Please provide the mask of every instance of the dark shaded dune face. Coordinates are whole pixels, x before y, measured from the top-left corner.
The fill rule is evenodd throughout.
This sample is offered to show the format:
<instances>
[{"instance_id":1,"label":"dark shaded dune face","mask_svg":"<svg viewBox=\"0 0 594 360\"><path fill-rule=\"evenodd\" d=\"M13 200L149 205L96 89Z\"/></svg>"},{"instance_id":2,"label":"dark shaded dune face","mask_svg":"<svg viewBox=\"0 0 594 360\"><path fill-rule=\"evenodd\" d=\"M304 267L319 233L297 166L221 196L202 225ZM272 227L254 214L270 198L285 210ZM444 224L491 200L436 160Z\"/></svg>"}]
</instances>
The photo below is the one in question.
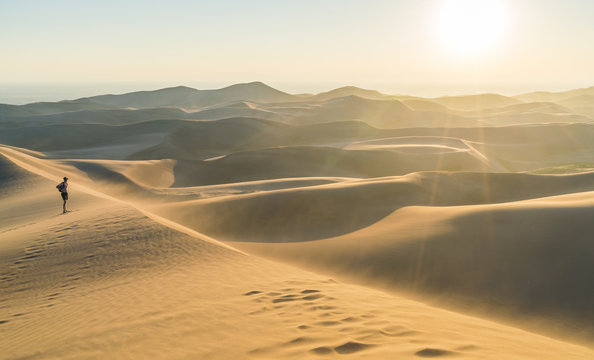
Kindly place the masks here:
<instances>
[{"instance_id":1,"label":"dark shaded dune face","mask_svg":"<svg viewBox=\"0 0 594 360\"><path fill-rule=\"evenodd\" d=\"M363 186L351 185L328 187L318 187L284 190L244 196L230 197L224 201L217 199L210 201L193 201L159 207L156 211L198 231L222 240L239 241L254 241L287 242L316 240L348 233L373 224L394 211L400 205L395 199L405 203L419 202L424 193L415 184L406 182L377 182Z\"/></svg>"},{"instance_id":2,"label":"dark shaded dune face","mask_svg":"<svg viewBox=\"0 0 594 360\"><path fill-rule=\"evenodd\" d=\"M67 164L73 166L79 170L83 171L93 182L93 186L110 195L125 198L135 198L143 199L154 198L152 199L159 198L144 187L134 182L130 179L119 172L114 171L99 163L79 161L68 161Z\"/></svg>"},{"instance_id":3,"label":"dark shaded dune face","mask_svg":"<svg viewBox=\"0 0 594 360\"><path fill-rule=\"evenodd\" d=\"M0 198L11 195L14 192L23 190L24 188L28 188L38 180L28 172L16 165L6 157L0 154Z\"/></svg>"},{"instance_id":4,"label":"dark shaded dune face","mask_svg":"<svg viewBox=\"0 0 594 360\"><path fill-rule=\"evenodd\" d=\"M175 167L175 186L187 186L204 185L281 178L320 176L366 178L408 174L408 173L425 170L436 170L453 171L457 170L480 171L485 170L485 165L466 151L456 151L447 153L423 152L401 152L381 150L348 150L320 147L287 147L235 153L222 158L209 161L179 161Z\"/></svg>"},{"instance_id":5,"label":"dark shaded dune face","mask_svg":"<svg viewBox=\"0 0 594 360\"><path fill-rule=\"evenodd\" d=\"M9 128L1 129L0 134L0 143L46 152L57 152L56 157L61 157L60 151L69 151L68 157L76 157L77 153L84 157L96 158L104 151L107 158L121 159L132 153L160 142L166 134L188 122L183 120L155 120L120 126L113 126L97 124L70 124ZM109 151L110 147L122 147L119 151ZM73 154L72 150L77 150ZM98 153L94 155L92 151ZM92 148L96 149L89 152Z\"/></svg>"},{"instance_id":6,"label":"dark shaded dune face","mask_svg":"<svg viewBox=\"0 0 594 360\"><path fill-rule=\"evenodd\" d=\"M198 94L199 90L194 89L182 86L169 88L152 91L141 91L118 95L103 95L75 100L75 102L86 101L90 101L120 108L130 107L139 108L173 106L178 106L188 102L187 99Z\"/></svg>"},{"instance_id":7,"label":"dark shaded dune face","mask_svg":"<svg viewBox=\"0 0 594 360\"><path fill-rule=\"evenodd\" d=\"M129 109L89 110L76 111L47 115L13 117L9 119L20 126L34 126L64 124L92 124L115 125L123 125L146 121L166 119L181 119L188 118L192 115L178 109L168 109L159 108L155 109L149 109L133 110Z\"/></svg>"},{"instance_id":8,"label":"dark shaded dune face","mask_svg":"<svg viewBox=\"0 0 594 360\"><path fill-rule=\"evenodd\" d=\"M18 106L8 105L4 105L0 106L0 117L13 117L37 115L44 115L57 114L74 111L89 110L112 109L112 106L111 106L90 101L73 102L64 101L60 102L41 102Z\"/></svg>"},{"instance_id":9,"label":"dark shaded dune face","mask_svg":"<svg viewBox=\"0 0 594 360\"><path fill-rule=\"evenodd\" d=\"M35 114L31 111L21 106L17 105L4 104L0 104L0 119L3 119L11 117L26 116L34 115Z\"/></svg>"},{"instance_id":10,"label":"dark shaded dune face","mask_svg":"<svg viewBox=\"0 0 594 360\"><path fill-rule=\"evenodd\" d=\"M591 206L593 193L587 195L569 198L566 202L529 202L468 208L403 208L358 231L319 241L288 244L234 244L250 251L281 259L370 285L409 292L434 303L450 306L456 309L505 319L542 332L562 333L591 342L594 337L594 295L591 285L594 281L594 248L592 242L594 207ZM574 203L575 198L589 200Z\"/></svg>"},{"instance_id":11,"label":"dark shaded dune face","mask_svg":"<svg viewBox=\"0 0 594 360\"><path fill-rule=\"evenodd\" d=\"M467 295L483 294L487 297L492 296L508 303L518 302L523 311L571 315L574 320L588 320L589 324L594 324L594 294L590 285L594 282L594 247L591 242L594 226L590 220L594 214L594 207L578 206L562 206L514 208L497 208L465 215L453 219L451 233L431 239L430 250L424 256L419 286L434 290L444 286ZM475 273L470 276L457 273L454 269L474 269ZM463 283L458 281L458 276L465 276L468 280ZM489 257L480 256L483 251L489 251ZM475 262L480 257L482 262Z\"/></svg>"},{"instance_id":12,"label":"dark shaded dune face","mask_svg":"<svg viewBox=\"0 0 594 360\"><path fill-rule=\"evenodd\" d=\"M231 151L251 146L260 146L264 147L275 144L282 143L288 129L286 125L270 121L253 118L232 118L213 122L204 122L197 124L192 124L179 129L171 134L168 140L175 143L178 146L189 151L196 150Z\"/></svg>"},{"instance_id":13,"label":"dark shaded dune face","mask_svg":"<svg viewBox=\"0 0 594 360\"><path fill-rule=\"evenodd\" d=\"M289 130L287 125L271 121L253 118L232 118L216 121L209 121L187 122L182 126L171 130L161 143L138 152L129 156L130 159L203 159L247 148L258 147L277 146L287 142Z\"/></svg>"},{"instance_id":14,"label":"dark shaded dune face","mask_svg":"<svg viewBox=\"0 0 594 360\"><path fill-rule=\"evenodd\" d=\"M19 167L2 155L0 155L0 184L5 185L11 182L17 182L26 178L29 177L29 173L25 170Z\"/></svg>"},{"instance_id":15,"label":"dark shaded dune face","mask_svg":"<svg viewBox=\"0 0 594 360\"><path fill-rule=\"evenodd\" d=\"M291 101L295 100L294 96L272 88L260 82L252 82L254 83L238 84L215 90L199 90L187 87L181 86L151 91L141 91L118 95L103 95L80 99L72 101L73 103L86 102L91 102L121 108L131 107L138 108L165 107L199 108L231 101L239 101L243 100L272 102Z\"/></svg>"},{"instance_id":16,"label":"dark shaded dune face","mask_svg":"<svg viewBox=\"0 0 594 360\"><path fill-rule=\"evenodd\" d=\"M215 121L206 121L191 123L174 130L164 138L162 143L138 152L128 158L133 159L161 159L166 158L190 160L195 159L203 159L228 154L237 151L283 146L300 145L324 145L332 143L350 142L357 139L381 136L384 132L374 128L362 122L352 121L319 124L300 126L292 126L272 121L254 118L233 118Z\"/></svg>"},{"instance_id":17,"label":"dark shaded dune face","mask_svg":"<svg viewBox=\"0 0 594 360\"><path fill-rule=\"evenodd\" d=\"M405 243L392 243L392 248L387 247L368 253L363 257L350 253L366 271L366 279L401 289L406 288L416 292L430 295L433 301L467 306L472 309L519 319L532 318L547 319L566 329L570 328L592 340L594 332L594 309L594 296L591 285L594 281L594 248L591 243L593 207L575 207L521 208L504 208L488 209L454 217L449 223L448 232ZM332 260L326 258L323 263L332 264Z\"/></svg>"},{"instance_id":18,"label":"dark shaded dune face","mask_svg":"<svg viewBox=\"0 0 594 360\"><path fill-rule=\"evenodd\" d=\"M163 213L189 226L216 238L233 241L280 242L313 240L346 234L373 224L398 209L408 206L454 206L499 203L585 191L594 191L594 173L569 176L543 176L519 174L452 173L425 172L398 178L389 178L315 187L306 189L287 190L208 201L191 202L164 207Z\"/></svg>"}]
</instances>

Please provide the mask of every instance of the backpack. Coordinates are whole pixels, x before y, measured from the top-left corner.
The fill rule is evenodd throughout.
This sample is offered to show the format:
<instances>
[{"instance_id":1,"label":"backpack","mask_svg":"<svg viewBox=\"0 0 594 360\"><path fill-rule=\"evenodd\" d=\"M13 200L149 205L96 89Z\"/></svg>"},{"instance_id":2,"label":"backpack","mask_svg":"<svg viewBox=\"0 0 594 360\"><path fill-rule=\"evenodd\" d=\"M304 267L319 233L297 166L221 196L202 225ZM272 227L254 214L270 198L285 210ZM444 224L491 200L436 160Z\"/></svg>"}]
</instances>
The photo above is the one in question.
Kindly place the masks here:
<instances>
[{"instance_id":1,"label":"backpack","mask_svg":"<svg viewBox=\"0 0 594 360\"><path fill-rule=\"evenodd\" d=\"M60 191L58 192L63 192L64 187L64 183L61 183L56 186L56 188Z\"/></svg>"}]
</instances>

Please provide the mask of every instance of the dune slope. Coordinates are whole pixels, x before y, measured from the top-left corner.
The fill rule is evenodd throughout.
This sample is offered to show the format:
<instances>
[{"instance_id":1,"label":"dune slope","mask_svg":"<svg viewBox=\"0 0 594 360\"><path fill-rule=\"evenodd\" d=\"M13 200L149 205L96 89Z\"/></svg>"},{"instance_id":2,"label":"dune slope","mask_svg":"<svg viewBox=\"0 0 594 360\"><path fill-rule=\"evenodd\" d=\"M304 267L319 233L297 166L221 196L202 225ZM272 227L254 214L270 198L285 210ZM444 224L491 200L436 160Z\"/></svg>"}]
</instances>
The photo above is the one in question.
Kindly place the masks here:
<instances>
[{"instance_id":1,"label":"dune slope","mask_svg":"<svg viewBox=\"0 0 594 360\"><path fill-rule=\"evenodd\" d=\"M29 185L2 195L2 219L9 220L0 226L3 236L0 286L4 295L0 310L3 356L8 359L31 358L165 358L170 359L193 358L233 359L242 358L340 358L349 354L361 359L414 358L433 356L469 359L478 357L504 359L532 358L553 359L557 358L590 359L593 353L588 349L486 321L441 310L366 288L342 283L297 269L247 256L194 233L182 232L149 219L130 205L90 194L81 186L72 195L72 212L60 216L52 181L23 171L2 156L0 162L4 174L2 186L9 179L21 179L23 184L34 184L36 191L32 196ZM17 208L11 201L19 199Z\"/></svg>"}]
</instances>

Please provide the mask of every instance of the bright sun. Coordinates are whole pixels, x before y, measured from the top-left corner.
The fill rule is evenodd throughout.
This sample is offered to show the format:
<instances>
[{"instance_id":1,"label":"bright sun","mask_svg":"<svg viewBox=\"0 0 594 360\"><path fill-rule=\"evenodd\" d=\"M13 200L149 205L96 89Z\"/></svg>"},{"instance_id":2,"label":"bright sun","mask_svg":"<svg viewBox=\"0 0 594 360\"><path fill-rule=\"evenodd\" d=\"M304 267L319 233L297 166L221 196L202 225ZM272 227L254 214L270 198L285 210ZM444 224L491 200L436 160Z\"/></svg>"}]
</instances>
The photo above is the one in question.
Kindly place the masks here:
<instances>
[{"instance_id":1,"label":"bright sun","mask_svg":"<svg viewBox=\"0 0 594 360\"><path fill-rule=\"evenodd\" d=\"M493 49L501 39L506 29L508 13L503 0L444 0L437 14L436 26L441 45L447 50L457 56L467 57L477 55Z\"/></svg>"}]
</instances>

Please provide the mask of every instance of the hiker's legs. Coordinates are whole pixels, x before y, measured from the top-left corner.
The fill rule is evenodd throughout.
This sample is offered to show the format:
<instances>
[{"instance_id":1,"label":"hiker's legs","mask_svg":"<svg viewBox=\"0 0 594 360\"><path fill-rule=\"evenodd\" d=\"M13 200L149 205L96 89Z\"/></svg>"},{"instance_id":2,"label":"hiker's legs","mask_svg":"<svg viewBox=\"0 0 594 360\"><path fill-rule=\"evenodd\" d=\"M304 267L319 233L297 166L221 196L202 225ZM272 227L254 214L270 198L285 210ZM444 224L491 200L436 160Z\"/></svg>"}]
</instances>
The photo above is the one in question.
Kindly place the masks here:
<instances>
[{"instance_id":1,"label":"hiker's legs","mask_svg":"<svg viewBox=\"0 0 594 360\"><path fill-rule=\"evenodd\" d=\"M63 201L63 213L66 213L66 205L68 198L68 193L61 193L61 194Z\"/></svg>"}]
</instances>

